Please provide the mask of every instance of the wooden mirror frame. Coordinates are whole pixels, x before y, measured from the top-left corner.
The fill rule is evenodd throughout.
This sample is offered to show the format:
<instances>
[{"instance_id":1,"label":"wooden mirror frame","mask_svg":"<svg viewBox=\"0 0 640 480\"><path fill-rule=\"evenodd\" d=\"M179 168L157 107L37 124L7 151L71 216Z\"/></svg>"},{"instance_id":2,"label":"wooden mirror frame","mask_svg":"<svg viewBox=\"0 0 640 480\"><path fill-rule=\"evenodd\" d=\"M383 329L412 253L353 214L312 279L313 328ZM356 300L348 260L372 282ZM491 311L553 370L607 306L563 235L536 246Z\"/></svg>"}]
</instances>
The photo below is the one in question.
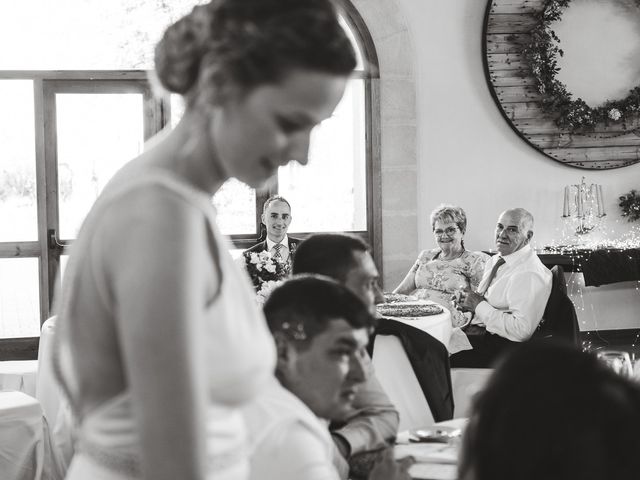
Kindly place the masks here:
<instances>
[{"instance_id":1,"label":"wooden mirror frame","mask_svg":"<svg viewBox=\"0 0 640 480\"><path fill-rule=\"evenodd\" d=\"M557 126L553 112L545 112L542 107L542 95L539 90L538 82L522 52L532 41L531 31L539 24L541 14L549 0L488 0L483 28L483 58L485 73L490 91L503 116L516 133L534 148L545 155L564 164L583 169L606 169L619 168L640 162L640 123L637 116L630 126L619 123L607 124L599 121L591 131L571 130Z\"/></svg>"}]
</instances>

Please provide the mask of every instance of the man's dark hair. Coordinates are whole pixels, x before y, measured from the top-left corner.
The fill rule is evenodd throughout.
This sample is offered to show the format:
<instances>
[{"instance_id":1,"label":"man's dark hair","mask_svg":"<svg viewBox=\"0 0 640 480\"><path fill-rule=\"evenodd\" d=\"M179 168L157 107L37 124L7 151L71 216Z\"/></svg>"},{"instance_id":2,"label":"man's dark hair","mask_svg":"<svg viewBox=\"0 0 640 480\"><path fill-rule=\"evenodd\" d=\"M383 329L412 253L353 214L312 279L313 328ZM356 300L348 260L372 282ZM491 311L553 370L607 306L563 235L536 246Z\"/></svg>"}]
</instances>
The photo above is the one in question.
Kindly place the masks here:
<instances>
[{"instance_id":1,"label":"man's dark hair","mask_svg":"<svg viewBox=\"0 0 640 480\"><path fill-rule=\"evenodd\" d=\"M640 435L640 386L610 369L592 354L580 351L578 347L538 341L523 343L504 357L496 368L486 387L475 397L472 414L463 441L459 471L460 478L471 472L476 480L595 480L605 478L624 480L636 479L640 470Z\"/></svg>"},{"instance_id":2,"label":"man's dark hair","mask_svg":"<svg viewBox=\"0 0 640 480\"><path fill-rule=\"evenodd\" d=\"M273 291L264 304L264 313L271 333L282 332L291 340L295 340L299 350L307 347L315 336L325 331L330 321L338 319L343 319L355 329L374 327L375 320L361 300L347 288L330 278L313 275L299 275L287 280Z\"/></svg>"},{"instance_id":3,"label":"man's dark hair","mask_svg":"<svg viewBox=\"0 0 640 480\"><path fill-rule=\"evenodd\" d=\"M310 236L298 245L293 261L292 272L296 274L303 273L314 273L329 276L341 282L345 282L348 273L355 265L354 252L369 252L369 247L360 237L344 234L324 233Z\"/></svg>"}]
</instances>

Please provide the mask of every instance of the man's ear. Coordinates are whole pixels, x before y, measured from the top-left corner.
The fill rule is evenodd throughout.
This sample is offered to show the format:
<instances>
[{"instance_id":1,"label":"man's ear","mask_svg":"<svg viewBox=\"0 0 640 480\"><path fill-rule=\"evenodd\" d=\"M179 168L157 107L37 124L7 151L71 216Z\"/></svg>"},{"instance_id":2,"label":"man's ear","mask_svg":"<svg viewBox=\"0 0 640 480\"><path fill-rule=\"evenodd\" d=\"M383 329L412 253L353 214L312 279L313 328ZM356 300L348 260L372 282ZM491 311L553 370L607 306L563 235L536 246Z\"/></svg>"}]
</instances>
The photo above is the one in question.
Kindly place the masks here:
<instances>
[{"instance_id":1,"label":"man's ear","mask_svg":"<svg viewBox=\"0 0 640 480\"><path fill-rule=\"evenodd\" d=\"M277 357L277 371L283 373L289 369L295 360L295 348L284 333L279 331L272 333L275 341Z\"/></svg>"},{"instance_id":2,"label":"man's ear","mask_svg":"<svg viewBox=\"0 0 640 480\"><path fill-rule=\"evenodd\" d=\"M224 106L227 102L238 101L245 96L246 92L245 90L226 75L218 75L216 79L215 94L215 105Z\"/></svg>"},{"instance_id":3,"label":"man's ear","mask_svg":"<svg viewBox=\"0 0 640 480\"><path fill-rule=\"evenodd\" d=\"M261 219L262 225L263 223L266 227L265 215L263 212L261 215Z\"/></svg>"},{"instance_id":4,"label":"man's ear","mask_svg":"<svg viewBox=\"0 0 640 480\"><path fill-rule=\"evenodd\" d=\"M527 233L527 238L528 242L532 240L531 239L533 236L534 232L530 230Z\"/></svg>"}]
</instances>

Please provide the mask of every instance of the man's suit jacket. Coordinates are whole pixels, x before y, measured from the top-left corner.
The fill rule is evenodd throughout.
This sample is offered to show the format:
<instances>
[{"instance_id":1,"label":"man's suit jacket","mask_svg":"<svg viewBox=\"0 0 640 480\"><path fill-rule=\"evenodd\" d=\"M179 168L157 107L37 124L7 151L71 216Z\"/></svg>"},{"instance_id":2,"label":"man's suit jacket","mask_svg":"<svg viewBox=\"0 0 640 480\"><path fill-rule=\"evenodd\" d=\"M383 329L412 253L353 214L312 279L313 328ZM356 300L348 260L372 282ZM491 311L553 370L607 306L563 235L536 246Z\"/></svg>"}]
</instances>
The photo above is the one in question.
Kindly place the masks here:
<instances>
[{"instance_id":1,"label":"man's suit jacket","mask_svg":"<svg viewBox=\"0 0 640 480\"><path fill-rule=\"evenodd\" d=\"M259 242L246 250L243 253L244 256L247 257L252 253L258 253L267 250L267 240ZM301 240L292 237L288 237L288 244L289 252L291 257L293 256L296 249Z\"/></svg>"},{"instance_id":2,"label":"man's suit jacket","mask_svg":"<svg viewBox=\"0 0 640 480\"><path fill-rule=\"evenodd\" d=\"M449 358L449 354L445 346L437 339L425 332L404 323L390 319L382 318L370 340L368 352L372 353L375 335L394 335L399 339L408 357L418 381L436 422L452 419L454 408L453 394Z\"/></svg>"},{"instance_id":3,"label":"man's suit jacket","mask_svg":"<svg viewBox=\"0 0 640 480\"><path fill-rule=\"evenodd\" d=\"M259 253L263 251L267 251L267 241L266 239L260 242L259 242L243 252L243 256L246 264L248 265L250 260L251 253ZM290 265L294 255L297 247L301 240L290 237L288 237L288 241L289 255L288 260ZM253 279L254 288L259 289L260 285L256 279Z\"/></svg>"}]
</instances>

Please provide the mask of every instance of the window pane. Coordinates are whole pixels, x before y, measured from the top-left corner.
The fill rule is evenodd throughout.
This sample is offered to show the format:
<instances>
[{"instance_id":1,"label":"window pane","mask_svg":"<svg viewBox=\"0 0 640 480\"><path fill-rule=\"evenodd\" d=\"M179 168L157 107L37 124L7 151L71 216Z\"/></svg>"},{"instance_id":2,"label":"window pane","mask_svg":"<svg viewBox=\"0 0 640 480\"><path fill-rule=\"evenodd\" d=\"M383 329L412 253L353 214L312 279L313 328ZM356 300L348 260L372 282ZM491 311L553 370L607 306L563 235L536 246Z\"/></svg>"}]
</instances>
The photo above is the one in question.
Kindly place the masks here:
<instances>
[{"instance_id":1,"label":"window pane","mask_svg":"<svg viewBox=\"0 0 640 480\"><path fill-rule=\"evenodd\" d=\"M0 69L29 70L82 69L151 69L153 65L153 49L166 27L198 4L206 3L206 0L173 0L169 1L153 0L3 0L2 5L2 16L4 20L0 34L0 45L19 45L21 48L4 48L0 60ZM358 58L358 69L362 68L361 54L356 47ZM341 20L353 42L353 36L345 22Z\"/></svg>"},{"instance_id":2,"label":"window pane","mask_svg":"<svg viewBox=\"0 0 640 480\"><path fill-rule=\"evenodd\" d=\"M2 5L2 28L0 32L0 45L19 45L19 48L4 48L0 60L0 69L80 69L148 69L152 67L153 49L167 25L171 23L203 0L174 0L168 1L150 0L3 0Z\"/></svg>"},{"instance_id":3,"label":"window pane","mask_svg":"<svg viewBox=\"0 0 640 480\"><path fill-rule=\"evenodd\" d=\"M255 191L243 183L233 178L227 181L216 194L213 198L213 203L217 211L217 223L222 233L226 235L239 234L251 234L256 233L255 218L255 208L256 196ZM184 103L181 96L173 94L170 96L171 108L171 127L174 128L182 117L184 113Z\"/></svg>"},{"instance_id":4,"label":"window pane","mask_svg":"<svg viewBox=\"0 0 640 480\"><path fill-rule=\"evenodd\" d=\"M174 94L170 94L171 117L170 122L171 128L175 128L184 114L185 106L183 99L180 95Z\"/></svg>"},{"instance_id":5,"label":"window pane","mask_svg":"<svg viewBox=\"0 0 640 480\"><path fill-rule=\"evenodd\" d=\"M3 113L0 117L0 241L37 241L37 219L36 196L34 116L33 85L31 81L17 80L2 80L0 84L0 103L3 107Z\"/></svg>"},{"instance_id":6,"label":"window pane","mask_svg":"<svg viewBox=\"0 0 640 480\"><path fill-rule=\"evenodd\" d=\"M278 190L292 205L292 222L289 232L366 230L366 168L364 90L364 80L351 80L343 98L332 116L313 130L309 154L309 164L303 167L294 161L278 170Z\"/></svg>"},{"instance_id":7,"label":"window pane","mask_svg":"<svg viewBox=\"0 0 640 480\"><path fill-rule=\"evenodd\" d=\"M256 201L255 191L242 182L232 178L225 183L213 198L213 203L217 211L217 223L222 233L226 235L237 234L249 234L256 233L255 217Z\"/></svg>"},{"instance_id":8,"label":"window pane","mask_svg":"<svg viewBox=\"0 0 640 480\"><path fill-rule=\"evenodd\" d=\"M125 163L143 151L143 94L56 94L58 149L58 174L60 225L60 237L64 239L74 239L84 218L100 192L116 171Z\"/></svg>"},{"instance_id":9,"label":"window pane","mask_svg":"<svg viewBox=\"0 0 640 480\"><path fill-rule=\"evenodd\" d=\"M39 336L40 328L39 287L38 274L38 267L39 263L37 258L2 258L0 262L0 338L31 337Z\"/></svg>"},{"instance_id":10,"label":"window pane","mask_svg":"<svg viewBox=\"0 0 640 480\"><path fill-rule=\"evenodd\" d=\"M231 255L234 260L239 260L239 259L244 251L243 249L231 249L229 251Z\"/></svg>"}]
</instances>

